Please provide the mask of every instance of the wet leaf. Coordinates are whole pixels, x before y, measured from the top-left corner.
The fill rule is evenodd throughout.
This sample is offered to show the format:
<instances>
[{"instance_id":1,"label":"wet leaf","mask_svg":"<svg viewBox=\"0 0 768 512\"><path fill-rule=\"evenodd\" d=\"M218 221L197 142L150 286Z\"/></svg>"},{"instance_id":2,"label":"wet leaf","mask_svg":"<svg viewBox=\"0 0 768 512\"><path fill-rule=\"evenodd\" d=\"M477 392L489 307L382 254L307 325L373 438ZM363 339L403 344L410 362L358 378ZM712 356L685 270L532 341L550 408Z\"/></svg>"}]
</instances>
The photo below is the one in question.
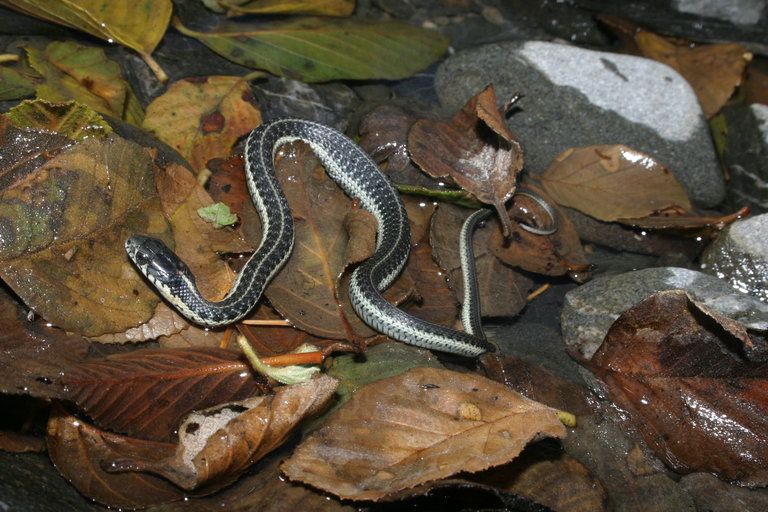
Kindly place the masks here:
<instances>
[{"instance_id":1,"label":"wet leaf","mask_svg":"<svg viewBox=\"0 0 768 512\"><path fill-rule=\"evenodd\" d=\"M545 191L557 204L577 209L600 220L614 221L620 218L637 218L647 216L658 210L674 206L690 211L692 207L685 191L668 169L650 156L620 145L604 145L569 149L557 157L540 179Z\"/></svg>"},{"instance_id":2,"label":"wet leaf","mask_svg":"<svg viewBox=\"0 0 768 512\"><path fill-rule=\"evenodd\" d=\"M450 178L463 189L473 194L479 200L496 208L502 223L505 236L509 236L512 227L506 215L504 204L514 193L518 173L523 167L522 150L503 120L503 110L499 110L493 86L489 86L469 100L461 110L448 123L423 119L418 121L412 127L408 136L408 146L412 159L426 172L436 178Z\"/></svg>"},{"instance_id":3,"label":"wet leaf","mask_svg":"<svg viewBox=\"0 0 768 512\"><path fill-rule=\"evenodd\" d=\"M145 441L119 435L92 427L57 404L52 412L48 425L48 452L58 471L86 497L108 506L118 508L134 508L181 499L185 493L165 479L146 473L107 473L102 465L107 461L126 456L140 456L159 459L174 452L175 444Z\"/></svg>"},{"instance_id":4,"label":"wet leaf","mask_svg":"<svg viewBox=\"0 0 768 512\"><path fill-rule=\"evenodd\" d=\"M408 184L433 189L436 185L435 180L417 168L411 159L408 149L408 132L419 117L399 107L391 105L383 105L374 109L361 120L359 128L359 139L358 144L378 163L386 162L385 172L397 185Z\"/></svg>"},{"instance_id":5,"label":"wet leaf","mask_svg":"<svg viewBox=\"0 0 768 512\"><path fill-rule=\"evenodd\" d=\"M41 437L33 436L10 431L0 430L0 450L5 452L16 453L41 452L45 452L45 442Z\"/></svg>"},{"instance_id":6,"label":"wet leaf","mask_svg":"<svg viewBox=\"0 0 768 512\"><path fill-rule=\"evenodd\" d=\"M41 75L43 81L36 89L37 98L53 103L73 100L98 112L126 120L135 124L140 124L143 117L143 112L136 97L127 82L122 78L119 65L106 57L103 49L81 45L72 41L63 42L53 41L46 46L31 44L24 45L31 67Z\"/></svg>"},{"instance_id":7,"label":"wet leaf","mask_svg":"<svg viewBox=\"0 0 768 512\"><path fill-rule=\"evenodd\" d=\"M436 262L430 242L430 233L433 215L436 209L435 205L422 202L415 198L403 197L411 226L411 233L412 239L410 256L406 267L408 275L412 276L418 300L413 304L408 304L408 314L439 325L452 326L457 317L457 301L449 286L448 277Z\"/></svg>"},{"instance_id":8,"label":"wet leaf","mask_svg":"<svg viewBox=\"0 0 768 512\"><path fill-rule=\"evenodd\" d=\"M83 31L109 42L116 42L135 50L147 63L162 82L166 80L165 74L150 56L165 33L172 10L171 0L113 0L106 2L99 0L0 0L0 4L17 10L25 14Z\"/></svg>"},{"instance_id":9,"label":"wet leaf","mask_svg":"<svg viewBox=\"0 0 768 512\"><path fill-rule=\"evenodd\" d=\"M356 18L343 19L302 17L257 24L226 22L207 34L186 29L174 18L174 27L184 34L195 38L222 56L239 64L256 69L263 69L279 76L309 82L343 79L397 79L404 78L428 66L444 53L448 45L448 39L440 33L396 22L380 22Z\"/></svg>"},{"instance_id":10,"label":"wet leaf","mask_svg":"<svg viewBox=\"0 0 768 512\"><path fill-rule=\"evenodd\" d=\"M604 342L588 365L604 384L610 398L630 415L633 428L640 431L646 442L661 460L677 471L686 473L695 471L712 472L721 478L745 485L768 486L768 424L765 419L768 408L768 344L763 333L753 333L737 322L718 315L697 304L680 289L658 293L639 303L619 317L607 334Z\"/></svg>"},{"instance_id":11,"label":"wet leaf","mask_svg":"<svg viewBox=\"0 0 768 512\"><path fill-rule=\"evenodd\" d=\"M16 162L9 161L3 170L7 181L0 192L0 214L4 225L0 247L0 275L29 306L50 322L66 330L92 336L123 331L148 319L159 300L130 265L124 254L124 240L133 233L147 233L170 241L168 224L162 216L153 177L152 161L140 147L115 135L104 141L90 138L64 149L35 169L15 168ZM28 152L45 154L46 147L32 147Z\"/></svg>"},{"instance_id":12,"label":"wet leaf","mask_svg":"<svg viewBox=\"0 0 768 512\"><path fill-rule=\"evenodd\" d=\"M327 174L308 146L303 144L285 145L277 154L276 167L279 180L291 206L296 223L296 235L293 253L285 267L275 278L265 292L272 306L295 326L318 337L334 339L352 339L369 336L373 333L355 314L346 300L339 296L338 289L345 290L344 285L337 282L348 263L344 259L349 237L343 223L352 203L344 193Z\"/></svg>"},{"instance_id":13,"label":"wet leaf","mask_svg":"<svg viewBox=\"0 0 768 512\"><path fill-rule=\"evenodd\" d=\"M27 70L18 65L17 66L5 65L0 65L0 101L13 100L29 97L33 95L37 86L39 77L31 70Z\"/></svg>"},{"instance_id":14,"label":"wet leaf","mask_svg":"<svg viewBox=\"0 0 768 512\"><path fill-rule=\"evenodd\" d=\"M159 474L183 488L189 490L204 487L210 492L230 482L255 462L285 441L301 420L322 410L332 397L337 385L336 380L326 376L321 376L313 381L276 388L273 394L225 404L190 414L179 426L179 442L174 454L162 460L155 458L129 458L113 461L113 468L120 471L139 471Z\"/></svg>"},{"instance_id":15,"label":"wet leaf","mask_svg":"<svg viewBox=\"0 0 768 512\"><path fill-rule=\"evenodd\" d=\"M245 360L235 353L216 349L189 349L185 350L144 350L107 357L102 361L83 364L70 370L63 376L62 381L67 389L67 397L92 418L101 427L149 440L167 441L172 439L182 417L191 411L202 409L224 402L243 399L267 387L265 380L254 374Z\"/></svg>"},{"instance_id":16,"label":"wet leaf","mask_svg":"<svg viewBox=\"0 0 768 512\"><path fill-rule=\"evenodd\" d=\"M358 508L320 494L302 485L290 482L281 476L278 466L282 460L281 452L266 457L269 461L261 461L235 483L210 496L186 499L180 502L149 508L147 512L217 512L223 510L238 512L261 510L268 508L270 512L290 512L301 511L324 512L356 512Z\"/></svg>"},{"instance_id":17,"label":"wet leaf","mask_svg":"<svg viewBox=\"0 0 768 512\"><path fill-rule=\"evenodd\" d=\"M475 375L428 368L419 368L362 388L304 441L281 467L290 479L304 482L345 499L378 500L389 494L429 481L447 477L461 471L474 472L509 461L516 456L529 441L544 436L563 436L566 432L553 410L524 398L501 385Z\"/></svg>"},{"instance_id":18,"label":"wet leaf","mask_svg":"<svg viewBox=\"0 0 768 512\"><path fill-rule=\"evenodd\" d=\"M589 470L576 459L547 447L537 445L525 450L514 462L471 476L472 480L517 494L557 511L584 512L594 512L606 510L606 493L599 480L590 474Z\"/></svg>"},{"instance_id":19,"label":"wet leaf","mask_svg":"<svg viewBox=\"0 0 768 512\"><path fill-rule=\"evenodd\" d=\"M187 160L196 174L204 171L212 159L228 157L237 141L261 123L261 116L247 80L242 77L226 76L211 76L203 78L189 78L172 83L166 92L154 100L148 107L143 127L175 149Z\"/></svg>"},{"instance_id":20,"label":"wet leaf","mask_svg":"<svg viewBox=\"0 0 768 512\"><path fill-rule=\"evenodd\" d=\"M96 111L72 101L61 103L49 103L43 100L26 100L9 111L5 116L17 127L54 132L73 140L78 141L94 136L103 139L105 135L112 133L112 129Z\"/></svg>"},{"instance_id":21,"label":"wet leaf","mask_svg":"<svg viewBox=\"0 0 768 512\"><path fill-rule=\"evenodd\" d=\"M573 224L552 199L547 196L544 192L533 187L528 187L553 207L557 214L557 230L552 235L538 235L523 229L518 222L522 222L539 227L548 226L551 221L538 204L526 196L516 195L507 213L508 218L514 219L512 236L505 238L496 224L492 225L489 245L492 252L503 263L542 275L558 276L573 272L585 272L589 266L577 232ZM538 221L532 221L538 217L545 219Z\"/></svg>"},{"instance_id":22,"label":"wet leaf","mask_svg":"<svg viewBox=\"0 0 768 512\"><path fill-rule=\"evenodd\" d=\"M639 49L644 56L668 65L680 73L692 86L707 117L712 117L727 101L742 82L746 66L752 59L752 55L745 47L738 43L695 45L685 41L677 41L662 37L646 30L641 30L634 37Z\"/></svg>"},{"instance_id":23,"label":"wet leaf","mask_svg":"<svg viewBox=\"0 0 768 512\"><path fill-rule=\"evenodd\" d=\"M64 396L64 391L59 381L61 372L65 372L85 360L88 350L88 342L80 336L68 334L47 324L41 320L29 321L26 316L26 311L3 291L0 291L0 323L3 327L0 337L0 392L7 394L26 394L37 397L60 398Z\"/></svg>"},{"instance_id":24,"label":"wet leaf","mask_svg":"<svg viewBox=\"0 0 768 512\"><path fill-rule=\"evenodd\" d=\"M354 0L294 0L287 2L283 0L232 0L221 3L220 12L226 10L227 16L237 16L245 14L267 14L300 15L335 16L349 16L353 12L355 4Z\"/></svg>"},{"instance_id":25,"label":"wet leaf","mask_svg":"<svg viewBox=\"0 0 768 512\"><path fill-rule=\"evenodd\" d=\"M662 230L668 232L690 233L697 234L706 232L708 227L712 237L727 225L749 214L749 207L744 207L732 214L719 217L709 217L699 216L678 208L670 208L654 212L651 216L635 219L618 218L617 222L645 229Z\"/></svg>"},{"instance_id":26,"label":"wet leaf","mask_svg":"<svg viewBox=\"0 0 768 512\"><path fill-rule=\"evenodd\" d=\"M499 227L495 224L476 229L473 239L473 244L476 263L476 277L478 281L482 316L488 317L517 315L527 303L526 298L532 284L532 280L510 267L503 264L491 251L489 246L493 230L498 231ZM433 219L430 234L430 243L437 261L442 269L447 272L448 281L458 301L463 300L463 279L459 251L459 233L464 222L471 211L447 204L441 204Z\"/></svg>"}]
</instances>

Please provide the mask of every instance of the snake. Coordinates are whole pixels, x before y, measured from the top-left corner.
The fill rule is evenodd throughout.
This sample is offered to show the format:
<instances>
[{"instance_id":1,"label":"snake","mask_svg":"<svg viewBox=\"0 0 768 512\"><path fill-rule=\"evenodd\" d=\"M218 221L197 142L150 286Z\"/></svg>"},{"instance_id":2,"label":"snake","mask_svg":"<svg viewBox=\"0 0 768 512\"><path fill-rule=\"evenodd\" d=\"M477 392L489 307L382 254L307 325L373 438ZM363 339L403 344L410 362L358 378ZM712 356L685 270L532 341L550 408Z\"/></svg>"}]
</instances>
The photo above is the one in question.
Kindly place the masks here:
<instances>
[{"instance_id":1,"label":"snake","mask_svg":"<svg viewBox=\"0 0 768 512\"><path fill-rule=\"evenodd\" d=\"M159 239L137 234L130 236L125 243L127 254L137 268L162 296L191 322L210 328L226 325L240 320L254 308L266 286L284 265L292 251L294 240L294 223L291 209L276 177L274 159L279 148L288 142L301 141L308 144L324 166L327 173L350 197L359 201L360 207L370 212L377 221L375 249L372 256L357 266L352 273L348 286L349 298L355 312L373 329L399 341L415 346L474 358L495 348L483 334L471 236L476 226L490 215L491 209L479 209L467 218L460 229L459 246L464 289L461 313L463 331L436 324L412 316L386 300L381 293L398 277L408 260L411 243L410 228L404 204L391 181L364 150L344 134L321 123L295 118L279 118L259 125L247 138L244 154L246 182L252 200L262 221L262 237L258 247L238 273L231 289L222 300L214 302L203 297L188 266ZM554 211L546 209L555 225Z\"/></svg>"}]
</instances>

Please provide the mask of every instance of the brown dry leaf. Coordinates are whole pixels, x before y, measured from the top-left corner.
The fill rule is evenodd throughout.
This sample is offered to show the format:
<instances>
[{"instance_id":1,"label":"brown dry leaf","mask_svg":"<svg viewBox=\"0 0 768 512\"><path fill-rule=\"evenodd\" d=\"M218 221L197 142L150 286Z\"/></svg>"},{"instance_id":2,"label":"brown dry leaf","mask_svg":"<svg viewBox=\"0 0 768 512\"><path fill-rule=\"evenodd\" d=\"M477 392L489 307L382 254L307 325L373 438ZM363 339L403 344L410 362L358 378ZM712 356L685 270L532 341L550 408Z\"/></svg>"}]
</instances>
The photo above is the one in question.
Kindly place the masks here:
<instances>
[{"instance_id":1,"label":"brown dry leaf","mask_svg":"<svg viewBox=\"0 0 768 512\"><path fill-rule=\"evenodd\" d=\"M196 174L202 172L212 159L228 157L238 139L247 134L261 122L261 115L246 79L232 76L211 76L202 78L189 78L172 83L166 92L154 100L147 108L143 127L175 149L187 160Z\"/></svg>"},{"instance_id":2,"label":"brown dry leaf","mask_svg":"<svg viewBox=\"0 0 768 512\"><path fill-rule=\"evenodd\" d=\"M154 184L152 161L139 145L115 136L102 139L92 137L66 148L34 169L16 165L16 161L7 161L4 170L5 180L0 191L0 214L4 226L0 248L0 275L29 306L49 321L66 330L92 336L124 331L148 319L159 301L157 295L147 287L125 257L124 240L133 233L146 233L170 242L170 229L160 210L160 203ZM29 148L29 153L45 154L45 147Z\"/></svg>"},{"instance_id":3,"label":"brown dry leaf","mask_svg":"<svg viewBox=\"0 0 768 512\"><path fill-rule=\"evenodd\" d=\"M727 225L749 214L750 208L745 206L732 214L720 217L707 217L697 216L679 208L669 208L655 212L651 216L635 219L621 218L617 222L645 229L662 230L666 232L674 232L698 234L708 232L713 237Z\"/></svg>"},{"instance_id":4,"label":"brown dry leaf","mask_svg":"<svg viewBox=\"0 0 768 512\"><path fill-rule=\"evenodd\" d=\"M671 172L652 157L621 145L603 145L569 149L558 156L539 179L544 190L557 204L577 209L595 218L606 221L614 221L620 218L638 218L650 215L655 211L674 206L690 211L692 207L685 191Z\"/></svg>"},{"instance_id":5,"label":"brown dry leaf","mask_svg":"<svg viewBox=\"0 0 768 512\"><path fill-rule=\"evenodd\" d=\"M263 510L270 512L295 512L299 511L324 512L357 512L358 508L316 492L302 485L288 481L280 476L279 465L285 455L284 450L280 450L264 458L270 459L267 465L260 462L257 467L243 475L233 484L210 496L190 498L180 502L149 508L146 512L219 512L223 510L230 512L249 512Z\"/></svg>"},{"instance_id":6,"label":"brown dry leaf","mask_svg":"<svg viewBox=\"0 0 768 512\"><path fill-rule=\"evenodd\" d=\"M525 450L518 459L510 463L473 476L472 480L514 493L546 506L555 511L582 512L597 512L606 510L607 495L599 480L590 474L589 470L577 460L566 454L560 453L547 447L537 445L531 450Z\"/></svg>"},{"instance_id":7,"label":"brown dry leaf","mask_svg":"<svg viewBox=\"0 0 768 512\"><path fill-rule=\"evenodd\" d=\"M61 379L67 390L67 397L92 418L99 426L137 437L157 441L167 441L172 439L182 417L191 411L205 408L224 402L243 399L252 395L257 391L268 389L265 378L254 374L249 365L237 353L214 349L188 349L184 350L145 350L111 356L101 361L83 364L70 370Z\"/></svg>"},{"instance_id":8,"label":"brown dry leaf","mask_svg":"<svg viewBox=\"0 0 768 512\"><path fill-rule=\"evenodd\" d=\"M85 360L88 352L88 342L80 336L65 333L41 320L29 321L23 308L7 295L5 291L0 290L0 323L3 327L0 337L0 392L7 394L26 394L37 397L60 398L65 395L59 381L60 372L65 372Z\"/></svg>"},{"instance_id":9,"label":"brown dry leaf","mask_svg":"<svg viewBox=\"0 0 768 512\"><path fill-rule=\"evenodd\" d=\"M430 234L433 216L436 210L436 205L432 203L427 203L413 197L404 196L403 199L410 222L412 239L411 251L406 270L409 276L413 276L413 282L419 298L416 304L409 305L408 313L418 318L440 325L451 326L457 319L457 300L450 288L447 276L435 261L430 241Z\"/></svg>"},{"instance_id":10,"label":"brown dry leaf","mask_svg":"<svg viewBox=\"0 0 768 512\"><path fill-rule=\"evenodd\" d=\"M349 238L343 223L352 202L327 174L308 145L297 143L285 146L277 153L276 166L278 177L289 201L295 219L296 237L292 256L264 293L274 308L297 327L319 337L333 339L352 339L369 336L373 333L355 314L338 292L338 279L347 265L344 256Z\"/></svg>"},{"instance_id":11,"label":"brown dry leaf","mask_svg":"<svg viewBox=\"0 0 768 512\"><path fill-rule=\"evenodd\" d=\"M411 160L407 145L408 133L412 125L419 117L399 107L391 105L383 105L374 109L361 120L359 128L359 139L358 144L378 163L386 162L385 173L397 184L406 184L430 188L435 187L435 180L417 168Z\"/></svg>"},{"instance_id":12,"label":"brown dry leaf","mask_svg":"<svg viewBox=\"0 0 768 512\"><path fill-rule=\"evenodd\" d=\"M680 73L692 86L707 117L711 117L716 114L732 95L735 90L742 82L746 66L752 59L752 55L743 45L736 43L701 45L694 45L689 42L676 41L665 38L648 31L643 30L634 35L638 47L644 56L668 65Z\"/></svg>"},{"instance_id":13,"label":"brown dry leaf","mask_svg":"<svg viewBox=\"0 0 768 512\"><path fill-rule=\"evenodd\" d=\"M745 485L768 486L768 424L765 420L768 410L768 345L765 338L753 336L743 325L704 309L680 289L657 293L629 309L612 325L603 344L589 363L590 368L604 384L610 398L630 415L633 427L641 432L646 442L663 461L677 471L686 473L695 471L712 472L721 478Z\"/></svg>"},{"instance_id":14,"label":"brown dry leaf","mask_svg":"<svg viewBox=\"0 0 768 512\"><path fill-rule=\"evenodd\" d=\"M490 249L495 256L505 264L521 268L527 271L545 275L556 276L577 272L585 272L589 266L580 241L579 235L570 219L561 211L555 202L542 191L532 186L527 186L553 207L557 215L557 230L552 235L537 235L521 228L518 221L531 225L539 225L540 223L532 222L528 213L541 208L527 196L517 195L508 212L509 218L516 219L513 223L514 229L511 236L504 238L495 223L491 226ZM544 225L550 221L546 218Z\"/></svg>"},{"instance_id":15,"label":"brown dry leaf","mask_svg":"<svg viewBox=\"0 0 768 512\"><path fill-rule=\"evenodd\" d=\"M11 453L21 453L36 452L41 453L45 451L45 441L40 437L31 435L27 435L11 431L0 430L0 450Z\"/></svg>"},{"instance_id":16,"label":"brown dry leaf","mask_svg":"<svg viewBox=\"0 0 768 512\"><path fill-rule=\"evenodd\" d=\"M159 474L183 488L189 490L205 487L205 492L212 492L232 481L255 462L284 442L302 420L321 411L333 396L338 384L334 378L323 375L318 378L304 383L278 387L273 394L230 403L190 414L179 426L179 441L175 453L162 460L155 458L128 458L113 462L113 469L120 471L138 471Z\"/></svg>"},{"instance_id":17,"label":"brown dry leaf","mask_svg":"<svg viewBox=\"0 0 768 512\"><path fill-rule=\"evenodd\" d=\"M499 384L479 376L431 368L417 368L397 376L378 381L359 390L320 427L308 436L281 468L290 479L301 481L345 499L378 500L390 494L429 481L447 477L461 471L475 472L510 461L532 440L545 436L565 436L565 429L556 416L555 410L529 400Z\"/></svg>"},{"instance_id":18,"label":"brown dry leaf","mask_svg":"<svg viewBox=\"0 0 768 512\"><path fill-rule=\"evenodd\" d=\"M436 178L450 177L458 186L477 197L482 202L493 205L501 218L505 236L510 234L512 227L506 217L504 204L514 193L518 173L523 167L522 150L503 120L503 111L498 109L493 86L489 86L470 100L448 123L422 119L413 124L408 137L408 148L414 161L426 172Z\"/></svg>"},{"instance_id":19,"label":"brown dry leaf","mask_svg":"<svg viewBox=\"0 0 768 512\"><path fill-rule=\"evenodd\" d=\"M144 473L108 473L102 468L105 461L128 456L140 456L159 459L172 453L175 448L173 444L138 440L97 429L66 411L61 405L55 405L48 423L47 445L49 454L58 471L86 497L109 507L132 509L183 498L184 492L163 478Z\"/></svg>"},{"instance_id":20,"label":"brown dry leaf","mask_svg":"<svg viewBox=\"0 0 768 512\"><path fill-rule=\"evenodd\" d=\"M514 269L503 264L490 250L492 230L498 231L498 225L494 225L476 229L473 242L482 315L487 317L504 316L513 316L519 313L527 303L526 297L532 286L532 280ZM466 218L472 212L449 204L441 204L433 218L430 233L430 243L436 260L442 269L446 270L449 285L453 290L457 300L463 300L463 279L458 248L458 234Z\"/></svg>"}]
</instances>

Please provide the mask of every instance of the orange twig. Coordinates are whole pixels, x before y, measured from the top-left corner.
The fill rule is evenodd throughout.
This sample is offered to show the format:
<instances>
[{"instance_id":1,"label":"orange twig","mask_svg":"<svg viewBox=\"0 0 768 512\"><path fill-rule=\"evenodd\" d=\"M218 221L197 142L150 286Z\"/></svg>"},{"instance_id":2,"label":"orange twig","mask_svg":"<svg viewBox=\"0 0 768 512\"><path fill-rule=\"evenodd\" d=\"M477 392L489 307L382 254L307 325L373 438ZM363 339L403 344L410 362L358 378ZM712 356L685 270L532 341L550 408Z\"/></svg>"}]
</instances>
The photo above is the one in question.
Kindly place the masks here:
<instances>
[{"instance_id":1,"label":"orange twig","mask_svg":"<svg viewBox=\"0 0 768 512\"><path fill-rule=\"evenodd\" d=\"M548 283L541 286L537 289L530 293L527 297L527 301L531 301L538 296L546 291L550 286Z\"/></svg>"},{"instance_id":2,"label":"orange twig","mask_svg":"<svg viewBox=\"0 0 768 512\"><path fill-rule=\"evenodd\" d=\"M290 326L289 320L281 319L274 320L244 320L240 322L245 325L262 326L268 326L285 327Z\"/></svg>"},{"instance_id":3,"label":"orange twig","mask_svg":"<svg viewBox=\"0 0 768 512\"><path fill-rule=\"evenodd\" d=\"M261 358L262 362L270 366L288 366L302 364L319 364L323 362L325 357L324 353L317 351L319 352L311 352L291 354L287 354L278 356Z\"/></svg>"}]
</instances>

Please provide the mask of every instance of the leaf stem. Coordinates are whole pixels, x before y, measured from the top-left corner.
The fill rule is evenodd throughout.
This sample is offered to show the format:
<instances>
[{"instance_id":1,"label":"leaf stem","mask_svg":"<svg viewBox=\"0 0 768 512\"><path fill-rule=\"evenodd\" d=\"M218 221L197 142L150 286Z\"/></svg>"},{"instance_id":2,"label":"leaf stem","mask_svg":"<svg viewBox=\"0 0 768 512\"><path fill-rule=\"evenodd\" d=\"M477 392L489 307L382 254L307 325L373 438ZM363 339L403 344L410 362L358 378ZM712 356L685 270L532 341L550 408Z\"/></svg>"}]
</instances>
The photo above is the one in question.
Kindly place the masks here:
<instances>
[{"instance_id":1,"label":"leaf stem","mask_svg":"<svg viewBox=\"0 0 768 512\"><path fill-rule=\"evenodd\" d=\"M139 54L145 62L153 72L161 83L165 84L168 82L169 78L165 72L149 53L139 52Z\"/></svg>"}]
</instances>

